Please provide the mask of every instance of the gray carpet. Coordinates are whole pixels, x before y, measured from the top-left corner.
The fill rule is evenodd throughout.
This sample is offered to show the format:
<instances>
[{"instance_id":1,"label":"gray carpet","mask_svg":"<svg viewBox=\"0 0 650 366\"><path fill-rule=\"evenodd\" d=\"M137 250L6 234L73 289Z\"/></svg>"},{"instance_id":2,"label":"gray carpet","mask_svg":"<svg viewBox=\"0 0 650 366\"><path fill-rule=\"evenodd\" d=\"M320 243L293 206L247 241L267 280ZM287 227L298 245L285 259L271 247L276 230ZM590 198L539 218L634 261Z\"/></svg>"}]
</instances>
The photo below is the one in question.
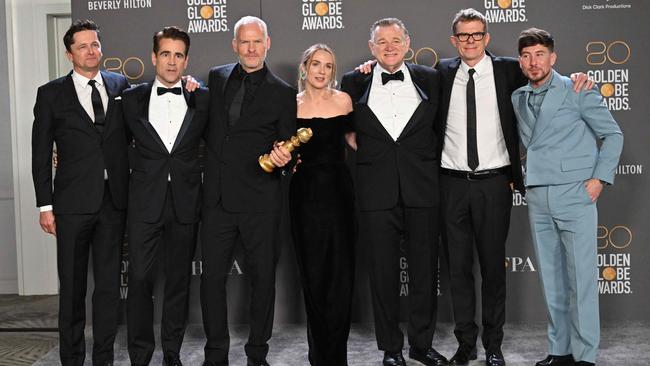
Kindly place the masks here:
<instances>
[{"instance_id":1,"label":"gray carpet","mask_svg":"<svg viewBox=\"0 0 650 366\"><path fill-rule=\"evenodd\" d=\"M598 365L607 366L621 365L630 366L650 366L650 324L628 322L602 326L602 337ZM506 336L502 347L508 366L531 366L546 355L546 338L545 324L507 324L505 331ZM269 362L275 366L294 366L307 365L307 346L304 325L290 324L288 325L276 325L270 345ZM349 366L380 366L382 353L377 352L372 325L354 323L348 344ZM201 325L191 325L187 331L182 351L182 360L186 366L200 366L202 361L203 333ZM247 333L246 326L233 326L231 332L230 365L235 366L242 366L246 364L243 348ZM443 354L449 357L456 351L456 345L451 324L439 324L433 346ZM129 366L126 350L125 332L122 327L117 339L115 366ZM44 366L58 365L58 346L33 365ZM470 366L484 365L484 356L479 346L479 359L470 363ZM162 354L157 350L151 364L156 366L162 363ZM414 361L408 361L408 366L416 366L421 364ZM89 356L85 365L90 365ZM92 349L88 343L87 350Z\"/></svg>"}]
</instances>

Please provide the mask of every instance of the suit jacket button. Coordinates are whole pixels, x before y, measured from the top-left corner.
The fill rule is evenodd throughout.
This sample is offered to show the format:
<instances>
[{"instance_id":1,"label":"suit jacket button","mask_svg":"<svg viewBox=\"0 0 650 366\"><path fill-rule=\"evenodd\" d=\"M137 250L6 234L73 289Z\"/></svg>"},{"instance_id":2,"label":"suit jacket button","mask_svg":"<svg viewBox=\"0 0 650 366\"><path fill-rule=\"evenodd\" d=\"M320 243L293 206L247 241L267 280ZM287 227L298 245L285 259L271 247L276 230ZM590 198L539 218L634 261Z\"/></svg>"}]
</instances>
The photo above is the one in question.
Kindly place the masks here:
<instances>
[{"instance_id":1,"label":"suit jacket button","mask_svg":"<svg viewBox=\"0 0 650 366\"><path fill-rule=\"evenodd\" d=\"M229 141L229 135L227 135L226 134L225 139L226 142Z\"/></svg>"}]
</instances>

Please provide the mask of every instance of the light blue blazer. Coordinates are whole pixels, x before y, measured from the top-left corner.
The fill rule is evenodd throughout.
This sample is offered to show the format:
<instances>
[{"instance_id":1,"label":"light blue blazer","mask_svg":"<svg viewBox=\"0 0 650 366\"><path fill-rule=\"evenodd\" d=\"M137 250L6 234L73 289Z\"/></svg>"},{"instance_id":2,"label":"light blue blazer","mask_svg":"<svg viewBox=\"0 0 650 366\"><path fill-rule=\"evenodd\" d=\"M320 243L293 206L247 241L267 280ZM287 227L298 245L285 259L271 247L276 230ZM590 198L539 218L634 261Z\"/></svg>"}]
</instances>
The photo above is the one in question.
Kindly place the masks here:
<instances>
[{"instance_id":1,"label":"light blue blazer","mask_svg":"<svg viewBox=\"0 0 650 366\"><path fill-rule=\"evenodd\" d=\"M596 178L613 185L616 168L623 144L623 134L607 108L602 104L603 98L596 88L578 93L574 92L571 80L553 70L552 80L539 112L538 119L534 117L527 104L532 87L526 85L514 91L511 98L518 121L519 132L521 141L526 150L526 167L525 182L526 186L551 185L570 183ZM603 141L599 149L598 140Z\"/></svg>"}]
</instances>

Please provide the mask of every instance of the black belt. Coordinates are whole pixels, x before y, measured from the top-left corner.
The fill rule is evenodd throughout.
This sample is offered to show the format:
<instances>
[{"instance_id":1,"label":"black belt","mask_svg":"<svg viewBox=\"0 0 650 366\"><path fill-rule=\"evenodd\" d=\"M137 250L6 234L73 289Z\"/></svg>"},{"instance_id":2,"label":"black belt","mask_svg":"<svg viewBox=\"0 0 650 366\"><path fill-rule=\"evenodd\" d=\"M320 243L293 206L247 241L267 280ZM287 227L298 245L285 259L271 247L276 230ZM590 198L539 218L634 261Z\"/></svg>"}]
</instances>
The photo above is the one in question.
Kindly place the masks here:
<instances>
[{"instance_id":1,"label":"black belt","mask_svg":"<svg viewBox=\"0 0 650 366\"><path fill-rule=\"evenodd\" d=\"M446 175L454 177L466 179L471 181L476 180L480 180L489 178L494 177L500 175L509 174L510 166L507 166L499 168L477 171L461 171L448 169L440 167L440 173Z\"/></svg>"}]
</instances>

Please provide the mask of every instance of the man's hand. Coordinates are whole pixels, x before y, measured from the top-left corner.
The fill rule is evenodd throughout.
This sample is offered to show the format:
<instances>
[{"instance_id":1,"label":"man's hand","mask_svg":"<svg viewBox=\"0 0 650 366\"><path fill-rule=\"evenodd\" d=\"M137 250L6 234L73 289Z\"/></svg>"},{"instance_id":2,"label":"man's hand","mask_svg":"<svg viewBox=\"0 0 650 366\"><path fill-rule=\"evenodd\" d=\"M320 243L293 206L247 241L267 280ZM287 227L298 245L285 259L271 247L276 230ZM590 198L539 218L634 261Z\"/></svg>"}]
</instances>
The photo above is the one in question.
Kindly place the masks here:
<instances>
[{"instance_id":1,"label":"man's hand","mask_svg":"<svg viewBox=\"0 0 650 366\"><path fill-rule=\"evenodd\" d=\"M355 69L358 70L363 74L367 74L371 73L372 69L376 62L376 60L369 60L360 65Z\"/></svg>"},{"instance_id":2,"label":"man's hand","mask_svg":"<svg viewBox=\"0 0 650 366\"><path fill-rule=\"evenodd\" d=\"M283 146L284 142L275 142L272 150L269 155L271 160L276 167L283 167L290 161L292 157L289 151Z\"/></svg>"},{"instance_id":3,"label":"man's hand","mask_svg":"<svg viewBox=\"0 0 650 366\"><path fill-rule=\"evenodd\" d=\"M39 223L44 232L54 235L56 235L56 229L55 218L52 210L48 211L40 212Z\"/></svg>"},{"instance_id":4,"label":"man's hand","mask_svg":"<svg viewBox=\"0 0 650 366\"><path fill-rule=\"evenodd\" d=\"M192 92L199 88L200 86L199 82L190 75L187 75L182 77L182 78L186 83L185 87L188 92Z\"/></svg>"},{"instance_id":5,"label":"man's hand","mask_svg":"<svg viewBox=\"0 0 650 366\"><path fill-rule=\"evenodd\" d=\"M575 92L580 92L581 89L588 90L592 89L595 84L594 80L588 77L585 73L580 72L578 73L573 73L570 77L573 83L573 88Z\"/></svg>"},{"instance_id":6,"label":"man's hand","mask_svg":"<svg viewBox=\"0 0 650 366\"><path fill-rule=\"evenodd\" d=\"M593 178L588 180L585 183L585 187L587 191L592 202L596 202L596 201L601 193L603 188L603 184L599 179Z\"/></svg>"}]
</instances>

